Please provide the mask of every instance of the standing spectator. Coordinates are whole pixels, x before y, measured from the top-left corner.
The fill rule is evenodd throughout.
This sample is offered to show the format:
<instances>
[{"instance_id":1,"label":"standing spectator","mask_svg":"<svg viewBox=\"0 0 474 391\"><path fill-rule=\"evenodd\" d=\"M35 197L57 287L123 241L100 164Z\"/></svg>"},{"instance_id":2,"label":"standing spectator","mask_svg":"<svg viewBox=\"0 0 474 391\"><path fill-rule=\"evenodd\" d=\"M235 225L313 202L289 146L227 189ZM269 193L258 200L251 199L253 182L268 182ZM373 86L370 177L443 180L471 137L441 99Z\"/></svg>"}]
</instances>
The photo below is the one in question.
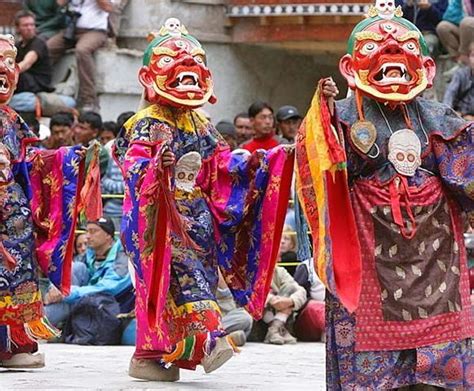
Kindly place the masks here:
<instances>
[{"instance_id":1,"label":"standing spectator","mask_svg":"<svg viewBox=\"0 0 474 391\"><path fill-rule=\"evenodd\" d=\"M65 17L61 7L57 2L57 0L24 0L24 9L34 13L36 20L36 26L38 34L41 38L47 40L64 28Z\"/></svg>"},{"instance_id":2,"label":"standing spectator","mask_svg":"<svg viewBox=\"0 0 474 391\"><path fill-rule=\"evenodd\" d=\"M216 124L216 129L225 140L229 146L231 150L232 150L236 149L237 145L237 134L234 126L230 121L222 120Z\"/></svg>"},{"instance_id":3,"label":"standing spectator","mask_svg":"<svg viewBox=\"0 0 474 391\"><path fill-rule=\"evenodd\" d=\"M295 138L302 121L302 118L299 113L297 109L293 106L286 105L279 108L276 115L277 123L277 127L280 135L286 140L291 143L295 143Z\"/></svg>"},{"instance_id":4,"label":"standing spectator","mask_svg":"<svg viewBox=\"0 0 474 391\"><path fill-rule=\"evenodd\" d=\"M470 44L469 62L469 66L458 68L455 72L445 92L443 103L451 107L461 116L468 120L474 120L474 42Z\"/></svg>"},{"instance_id":5,"label":"standing spectator","mask_svg":"<svg viewBox=\"0 0 474 391\"><path fill-rule=\"evenodd\" d=\"M463 7L463 0L450 0L450 1L441 21L436 28L437 33L442 44L448 52L452 59L463 64L467 64L468 62L469 45L474 39L474 25L473 8L470 0L465 0L467 7ZM466 14L463 8L469 10Z\"/></svg>"},{"instance_id":6,"label":"standing spectator","mask_svg":"<svg viewBox=\"0 0 474 391\"><path fill-rule=\"evenodd\" d=\"M252 152L256 151L258 149L268 150L280 144L281 140L275 133L275 125L274 112L272 108L267 102L257 101L249 107L248 113L252 127L254 131L254 137L249 141L243 144L242 148Z\"/></svg>"},{"instance_id":7,"label":"standing spectator","mask_svg":"<svg viewBox=\"0 0 474 391\"><path fill-rule=\"evenodd\" d=\"M99 139L100 143L104 146L111 141L115 140L116 137L118 132L117 124L113 121L107 121L103 123L103 126L99 134Z\"/></svg>"},{"instance_id":8,"label":"standing spectator","mask_svg":"<svg viewBox=\"0 0 474 391\"><path fill-rule=\"evenodd\" d=\"M234 125L237 135L237 142L239 146L252 138L254 134L253 130L248 113L243 112L236 115L234 119Z\"/></svg>"},{"instance_id":9,"label":"standing spectator","mask_svg":"<svg viewBox=\"0 0 474 391\"><path fill-rule=\"evenodd\" d=\"M428 46L429 51L431 56L435 56L437 53L437 49L439 45L439 40L436 31L436 27L442 19L444 13L448 5L448 0L421 0L417 1L413 0L405 0L403 7L403 16L417 26L422 33Z\"/></svg>"},{"instance_id":10,"label":"standing spectator","mask_svg":"<svg viewBox=\"0 0 474 391\"><path fill-rule=\"evenodd\" d=\"M49 126L51 134L49 138L42 144L48 149L55 149L59 148L63 146L73 146L72 133L72 129L74 122L74 118L72 114L67 112L60 112L55 114L51 117Z\"/></svg>"},{"instance_id":11,"label":"standing spectator","mask_svg":"<svg viewBox=\"0 0 474 391\"><path fill-rule=\"evenodd\" d=\"M20 71L19 79L15 93L26 92L38 93L43 91L50 92L54 90L50 87L51 80L51 69L47 47L44 41L36 35L35 18L34 14L28 11L21 10L15 16L15 25L19 38L16 43L17 53L17 61Z\"/></svg>"},{"instance_id":12,"label":"standing spectator","mask_svg":"<svg viewBox=\"0 0 474 391\"><path fill-rule=\"evenodd\" d=\"M107 39L108 14L112 9L112 3L108 0L58 0L58 4L63 5L67 3L68 11L77 15L81 14L77 19L74 17L69 18L65 30L55 35L49 39L47 43L53 63L57 62L67 49L74 47L77 65L79 80L79 87L78 100L80 108L85 111L99 111L99 104L97 94L95 87L95 65L93 55L98 49L104 45Z\"/></svg>"},{"instance_id":13,"label":"standing spectator","mask_svg":"<svg viewBox=\"0 0 474 391\"><path fill-rule=\"evenodd\" d=\"M90 112L84 112L79 116L78 120L73 129L73 136L75 143L87 146L94 140L96 140L102 128L102 119L100 115L94 112L88 111ZM109 159L109 153L101 146L99 154L100 173L101 177L105 176L107 170ZM87 154L86 159L86 167L89 166L92 154Z\"/></svg>"}]
</instances>

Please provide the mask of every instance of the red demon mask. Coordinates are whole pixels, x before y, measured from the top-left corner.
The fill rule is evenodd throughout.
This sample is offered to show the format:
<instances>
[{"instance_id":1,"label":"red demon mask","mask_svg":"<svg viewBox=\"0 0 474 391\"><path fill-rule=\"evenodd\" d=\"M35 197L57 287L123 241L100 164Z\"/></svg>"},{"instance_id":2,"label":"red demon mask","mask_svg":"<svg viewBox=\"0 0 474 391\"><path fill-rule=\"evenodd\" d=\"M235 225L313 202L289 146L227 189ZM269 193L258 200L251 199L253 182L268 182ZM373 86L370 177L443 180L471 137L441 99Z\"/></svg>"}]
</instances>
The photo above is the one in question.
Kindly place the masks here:
<instances>
[{"instance_id":1,"label":"red demon mask","mask_svg":"<svg viewBox=\"0 0 474 391\"><path fill-rule=\"evenodd\" d=\"M426 44L423 37L417 28L405 19L397 17L388 20L377 17L372 17L360 22L353 31L349 41L349 53L340 60L340 71L347 80L350 88L357 89L363 94L385 103L395 104L410 101L427 88L431 87L435 74L435 63L428 55Z\"/></svg>"},{"instance_id":2,"label":"red demon mask","mask_svg":"<svg viewBox=\"0 0 474 391\"><path fill-rule=\"evenodd\" d=\"M15 61L17 52L15 45L13 36L9 35L0 35L0 104L3 105L8 103L16 87L19 75L19 68Z\"/></svg>"},{"instance_id":3,"label":"red demon mask","mask_svg":"<svg viewBox=\"0 0 474 391\"><path fill-rule=\"evenodd\" d=\"M197 108L208 102L213 103L217 100L213 94L213 84L211 74L206 64L206 57L205 52L198 41L194 37L190 36L177 19L172 18L166 21L159 34L149 45L144 56L144 64L139 73L139 79L145 90L145 98L148 102L174 106L178 107Z\"/></svg>"}]
</instances>

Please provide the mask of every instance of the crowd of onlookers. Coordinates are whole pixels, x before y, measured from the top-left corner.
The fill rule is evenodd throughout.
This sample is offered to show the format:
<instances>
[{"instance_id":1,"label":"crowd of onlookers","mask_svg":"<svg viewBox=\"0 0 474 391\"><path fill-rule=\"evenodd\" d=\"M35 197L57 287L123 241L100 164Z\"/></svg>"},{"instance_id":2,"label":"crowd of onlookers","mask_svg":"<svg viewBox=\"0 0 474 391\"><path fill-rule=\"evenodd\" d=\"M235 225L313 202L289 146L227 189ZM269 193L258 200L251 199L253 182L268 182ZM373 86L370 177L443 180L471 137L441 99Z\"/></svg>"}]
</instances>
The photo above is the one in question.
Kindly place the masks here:
<instances>
[{"instance_id":1,"label":"crowd of onlookers","mask_svg":"<svg viewBox=\"0 0 474 391\"><path fill-rule=\"evenodd\" d=\"M17 14L15 20L20 77L17 90L11 104L24 118L42 140L38 147L50 149L79 144L87 146L95 139L101 142L100 157L101 185L104 196L104 217L83 226L75 241L76 256L73 265L73 288L67 297L44 281L43 293L46 312L52 323L64 330L63 337L69 343L93 344L134 343L134 292L127 259L117 234L121 220L124 185L120 170L109 154L117 133L133 112L122 113L115 121L102 121L94 79L94 52L113 38L117 31L121 11L128 1L81 0L24 1L25 9ZM288 267L276 267L262 321L254 322L245 310L236 306L223 279L219 281L217 299L223 313L223 325L239 346L249 340L277 344L295 343L297 339L311 341L324 339L324 287L315 274L311 258L297 261L294 210L289 208L278 260ZM474 31L473 0L405 0L402 5L405 17L415 23L423 33L431 55L435 57L442 55L454 63L445 76L450 79L443 101L467 119L474 118L474 90L473 81L474 59ZM302 118L296 107L285 105L275 111L267 102L256 101L244 112L237 114L233 120L222 120L215 125L232 150L267 150L279 144L294 143ZM65 82L52 86L52 67L68 48L74 48L76 63ZM37 120L41 115L50 117L49 128L40 125Z\"/></svg>"}]
</instances>

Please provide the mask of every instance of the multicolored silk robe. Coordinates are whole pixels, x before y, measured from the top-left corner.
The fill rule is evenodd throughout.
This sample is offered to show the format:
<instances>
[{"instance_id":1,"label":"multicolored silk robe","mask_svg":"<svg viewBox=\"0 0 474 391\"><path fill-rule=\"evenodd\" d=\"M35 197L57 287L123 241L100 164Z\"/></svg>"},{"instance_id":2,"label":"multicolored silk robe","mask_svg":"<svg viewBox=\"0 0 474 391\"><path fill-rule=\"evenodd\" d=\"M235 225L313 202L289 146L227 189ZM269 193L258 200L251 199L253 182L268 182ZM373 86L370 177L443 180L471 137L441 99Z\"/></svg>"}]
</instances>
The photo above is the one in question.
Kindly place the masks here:
<instances>
[{"instance_id":1,"label":"multicolored silk robe","mask_svg":"<svg viewBox=\"0 0 474 391\"><path fill-rule=\"evenodd\" d=\"M31 149L26 157L27 144L36 141L23 120L10 108L3 106L0 110L0 143L9 151L11 162L11 176L3 176L0 185L0 360L9 358L16 353L34 352L37 348L36 339L49 339L56 334L43 315L42 301L38 285L39 269L60 289L67 295L70 283L73 237L76 217L75 202L80 173L78 156L75 148L62 148L56 151L40 151Z\"/></svg>"},{"instance_id":2,"label":"multicolored silk robe","mask_svg":"<svg viewBox=\"0 0 474 391\"><path fill-rule=\"evenodd\" d=\"M193 369L201 360L205 351L209 352L216 338L224 335L220 320L220 311L215 299L219 267L238 305L245 306L253 316L260 317L270 285L288 199L294 157L283 147L268 151L232 153L210 123L196 112L153 105L139 112L126 123L116 143L115 155L123 171L126 183L122 229L122 241L136 268L136 310L138 323L136 353L137 358L162 359L166 362L173 362L180 367ZM176 163L171 170L161 168L161 154L169 148L176 156Z\"/></svg>"},{"instance_id":3,"label":"multicolored silk robe","mask_svg":"<svg viewBox=\"0 0 474 391\"><path fill-rule=\"evenodd\" d=\"M472 356L473 319L470 301L467 263L463 235L462 211L472 212L474 205L474 152L471 126L444 105L419 98L407 105L411 128L422 142L421 165L412 177L399 174L388 158L388 140L395 131L408 128L402 110L392 110L369 99L362 101L365 120L372 122L377 130L376 143L366 155L352 143L350 128L358 119L355 98L349 98L336 103L340 136L347 163L347 183L350 199L347 216L354 214L360 253L340 257L331 247L331 236L327 237L328 250L324 259L331 261L322 268L328 273L327 324L327 386L329 390L386 390L414 384L428 384L458 390L471 390L474 386L474 362ZM357 309L352 314L344 304L346 300L333 285L334 280L339 286L348 282L356 296ZM340 272L355 259L360 259L360 279L352 280ZM327 179L321 197L331 197L335 183ZM327 228L336 222L330 217L322 223ZM316 202L310 201L304 208L310 208ZM318 231L317 225L312 224L313 233ZM300 176L307 168L300 166ZM334 209L342 205L328 205Z\"/></svg>"}]
</instances>

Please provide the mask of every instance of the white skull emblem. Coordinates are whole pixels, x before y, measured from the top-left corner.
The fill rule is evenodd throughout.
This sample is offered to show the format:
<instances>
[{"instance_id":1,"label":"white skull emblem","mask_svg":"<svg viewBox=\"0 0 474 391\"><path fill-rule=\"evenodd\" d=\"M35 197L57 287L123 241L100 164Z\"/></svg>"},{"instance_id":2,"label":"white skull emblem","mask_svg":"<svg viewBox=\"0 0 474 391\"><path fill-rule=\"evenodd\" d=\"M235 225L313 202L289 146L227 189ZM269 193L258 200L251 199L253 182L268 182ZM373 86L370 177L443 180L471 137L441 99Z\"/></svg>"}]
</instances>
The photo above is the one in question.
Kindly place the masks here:
<instances>
[{"instance_id":1,"label":"white skull emblem","mask_svg":"<svg viewBox=\"0 0 474 391\"><path fill-rule=\"evenodd\" d=\"M418 168L421 164L421 143L414 131L407 129L401 129L392 134L389 140L388 148L389 152L388 159L393 165L398 173L407 176L413 176Z\"/></svg>"},{"instance_id":2,"label":"white skull emblem","mask_svg":"<svg viewBox=\"0 0 474 391\"><path fill-rule=\"evenodd\" d=\"M378 12L378 16L379 16L384 19L392 19L394 15L396 7L395 6L395 0L376 0L375 7L376 8Z\"/></svg>"},{"instance_id":3,"label":"white skull emblem","mask_svg":"<svg viewBox=\"0 0 474 391\"><path fill-rule=\"evenodd\" d=\"M181 190L187 192L192 192L195 187L196 178L200 170L202 164L202 160L200 154L194 151L186 154L181 157L178 161L175 167L175 179L176 187Z\"/></svg>"},{"instance_id":4,"label":"white skull emblem","mask_svg":"<svg viewBox=\"0 0 474 391\"><path fill-rule=\"evenodd\" d=\"M165 21L164 26L167 30L169 34L173 37L177 38L181 37L182 31L182 26L180 20L176 18L170 18Z\"/></svg>"}]
</instances>

